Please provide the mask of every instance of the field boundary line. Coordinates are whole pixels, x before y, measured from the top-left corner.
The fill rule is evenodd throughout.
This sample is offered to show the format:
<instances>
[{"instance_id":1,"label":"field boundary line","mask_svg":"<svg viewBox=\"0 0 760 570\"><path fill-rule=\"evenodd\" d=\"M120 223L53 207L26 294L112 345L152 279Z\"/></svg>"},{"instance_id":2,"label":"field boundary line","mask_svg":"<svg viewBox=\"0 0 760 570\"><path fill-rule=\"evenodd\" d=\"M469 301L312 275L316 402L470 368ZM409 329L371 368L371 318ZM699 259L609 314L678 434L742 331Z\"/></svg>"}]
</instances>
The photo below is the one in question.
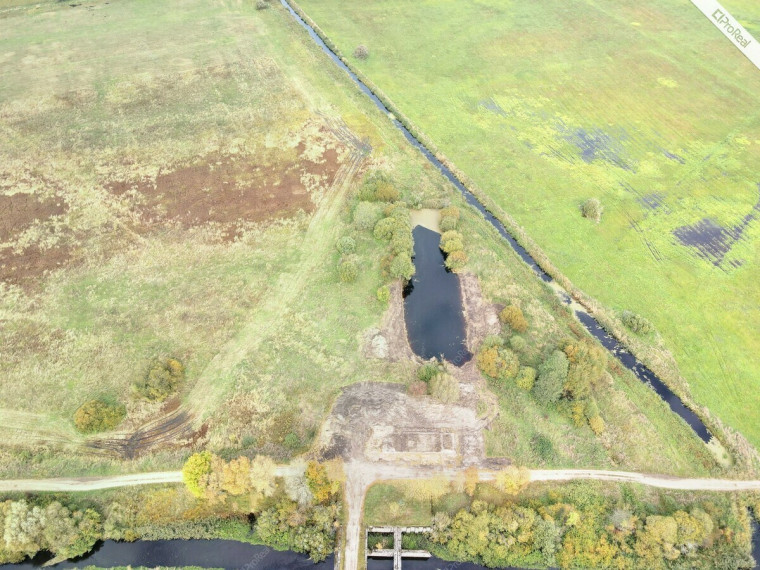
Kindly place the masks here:
<instances>
[{"instance_id":1,"label":"field boundary line","mask_svg":"<svg viewBox=\"0 0 760 570\"><path fill-rule=\"evenodd\" d=\"M692 3L724 34L731 42L754 66L760 70L760 44L720 3L715 0L691 0Z\"/></svg>"}]
</instances>

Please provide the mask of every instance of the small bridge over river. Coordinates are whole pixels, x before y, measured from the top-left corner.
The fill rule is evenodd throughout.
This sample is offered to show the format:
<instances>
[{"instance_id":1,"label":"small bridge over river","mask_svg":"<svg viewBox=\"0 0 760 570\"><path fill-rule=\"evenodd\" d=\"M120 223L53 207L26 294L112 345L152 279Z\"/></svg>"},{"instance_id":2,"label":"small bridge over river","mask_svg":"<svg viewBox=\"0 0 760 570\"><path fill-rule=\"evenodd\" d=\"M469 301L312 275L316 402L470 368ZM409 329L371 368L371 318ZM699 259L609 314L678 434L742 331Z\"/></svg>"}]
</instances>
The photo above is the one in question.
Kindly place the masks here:
<instances>
[{"instance_id":1,"label":"small bridge over river","mask_svg":"<svg viewBox=\"0 0 760 570\"><path fill-rule=\"evenodd\" d=\"M432 532L432 527L387 527L373 526L367 528L365 534L365 565L366 563L366 558L393 558L393 570L402 570L402 558L426 559L432 557L429 552L422 550L402 550L402 537L403 533L415 533L419 534ZM385 534L393 534L393 549L382 549L369 551L368 546L368 538L370 533Z\"/></svg>"}]
</instances>

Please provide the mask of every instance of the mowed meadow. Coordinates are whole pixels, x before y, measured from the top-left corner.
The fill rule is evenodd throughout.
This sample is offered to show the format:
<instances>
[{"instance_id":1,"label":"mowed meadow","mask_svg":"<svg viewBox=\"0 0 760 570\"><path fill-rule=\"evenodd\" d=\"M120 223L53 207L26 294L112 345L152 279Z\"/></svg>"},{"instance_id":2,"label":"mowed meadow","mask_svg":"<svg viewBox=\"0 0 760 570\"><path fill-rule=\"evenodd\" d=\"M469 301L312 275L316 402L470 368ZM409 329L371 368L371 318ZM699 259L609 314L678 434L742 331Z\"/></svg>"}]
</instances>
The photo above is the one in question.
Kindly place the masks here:
<instances>
[{"instance_id":1,"label":"mowed meadow","mask_svg":"<svg viewBox=\"0 0 760 570\"><path fill-rule=\"evenodd\" d=\"M486 0L475 3L431 1L411 3L392 0L348 4L329 0L299 0L299 4L339 47L458 168L522 225L555 264L579 288L619 314L628 309L649 319L660 333L641 340L670 350L697 403L760 446L760 424L755 413L760 405L760 302L758 245L760 238L760 115L760 71L753 67L696 8L686 1L605 0L521 2ZM593 197L600 199L605 211L599 224L581 217L580 204ZM351 56L358 44L366 46L370 57L361 59Z\"/></svg>"},{"instance_id":2,"label":"mowed meadow","mask_svg":"<svg viewBox=\"0 0 760 570\"><path fill-rule=\"evenodd\" d=\"M367 171L382 167L399 183L438 195L444 189L442 179L309 40L279 4L257 11L253 2L209 2L186 0L168 5L131 0L82 4L0 2L0 299L0 426L4 439L0 455L4 475L110 471L180 465L185 449L117 466L113 459L131 459L155 444L170 448L207 440L216 449L254 449L284 459L307 448L339 387L359 380L390 379L394 366L365 364L360 351L361 332L378 321L384 308L374 294L382 281L373 238L357 239L358 279L352 285L339 282L335 243L351 220L345 201ZM113 436L86 436L75 431L72 417L81 404L93 398L126 407L126 417ZM169 400L150 403L134 393L156 361L182 363L184 380Z\"/></svg>"}]
</instances>

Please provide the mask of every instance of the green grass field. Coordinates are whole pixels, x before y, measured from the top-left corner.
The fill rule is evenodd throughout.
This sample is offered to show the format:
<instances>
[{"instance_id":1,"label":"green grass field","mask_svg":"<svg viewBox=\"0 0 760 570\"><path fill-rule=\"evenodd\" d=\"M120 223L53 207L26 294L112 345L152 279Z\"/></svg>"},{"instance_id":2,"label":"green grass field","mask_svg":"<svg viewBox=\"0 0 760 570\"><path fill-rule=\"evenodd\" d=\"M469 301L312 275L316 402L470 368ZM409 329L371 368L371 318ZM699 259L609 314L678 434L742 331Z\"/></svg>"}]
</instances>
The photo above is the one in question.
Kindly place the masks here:
<instances>
[{"instance_id":1,"label":"green grass field","mask_svg":"<svg viewBox=\"0 0 760 570\"><path fill-rule=\"evenodd\" d=\"M581 289L616 311L633 310L651 320L674 356L697 402L759 445L760 369L758 365L760 302L758 250L760 231L760 179L755 167L760 157L760 74L690 3L671 0L656 2L588 0L570 5L559 1L507 3L490 0L474 3L430 1L411 3L392 0L347 5L329 0L303 0L300 5L348 55L361 43L369 48L368 60L351 59L461 169L527 230L560 269ZM606 210L599 225L580 217L579 205L588 198L599 197Z\"/></svg>"},{"instance_id":2,"label":"green grass field","mask_svg":"<svg viewBox=\"0 0 760 570\"><path fill-rule=\"evenodd\" d=\"M757 41L760 34L760 9L757 4L751 0L728 0L721 3L753 36Z\"/></svg>"}]
</instances>

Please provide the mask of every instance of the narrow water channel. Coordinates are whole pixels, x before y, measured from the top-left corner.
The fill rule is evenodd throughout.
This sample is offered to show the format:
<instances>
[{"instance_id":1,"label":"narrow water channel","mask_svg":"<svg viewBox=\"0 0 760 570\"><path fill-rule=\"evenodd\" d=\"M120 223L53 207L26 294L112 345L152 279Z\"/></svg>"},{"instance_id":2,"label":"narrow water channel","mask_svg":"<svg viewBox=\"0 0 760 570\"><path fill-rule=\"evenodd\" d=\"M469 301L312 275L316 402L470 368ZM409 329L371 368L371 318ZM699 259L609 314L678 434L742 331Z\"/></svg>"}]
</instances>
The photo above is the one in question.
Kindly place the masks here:
<instances>
[{"instance_id":1,"label":"narrow water channel","mask_svg":"<svg viewBox=\"0 0 760 570\"><path fill-rule=\"evenodd\" d=\"M524 262L532 268L538 277L547 283L551 283L564 303L571 298L540 266L536 260L524 249L506 229L504 225L459 181L447 167L443 164L418 140L410 132L371 91L325 43L319 36L293 9L286 0L280 0L282 4L337 66L344 70L364 94L371 99L378 109L382 111L404 135L406 139L426 157L459 191L467 202L482 214L485 218L511 246ZM607 348L624 366L630 370L643 382L653 387L658 394L665 399L673 411L683 419L705 443L709 442L712 436L700 418L692 411L647 367L633 356L619 341L604 330L595 318L583 309L576 309L576 314L585 328Z\"/></svg>"},{"instance_id":2,"label":"narrow water channel","mask_svg":"<svg viewBox=\"0 0 760 570\"><path fill-rule=\"evenodd\" d=\"M473 357L466 347L466 331L458 276L446 269L444 256L440 249L440 234L421 226L417 226L413 229L415 274L404 289L404 310L408 337L412 349L417 355L426 360L433 358L445 360L460 367Z\"/></svg>"}]
</instances>

